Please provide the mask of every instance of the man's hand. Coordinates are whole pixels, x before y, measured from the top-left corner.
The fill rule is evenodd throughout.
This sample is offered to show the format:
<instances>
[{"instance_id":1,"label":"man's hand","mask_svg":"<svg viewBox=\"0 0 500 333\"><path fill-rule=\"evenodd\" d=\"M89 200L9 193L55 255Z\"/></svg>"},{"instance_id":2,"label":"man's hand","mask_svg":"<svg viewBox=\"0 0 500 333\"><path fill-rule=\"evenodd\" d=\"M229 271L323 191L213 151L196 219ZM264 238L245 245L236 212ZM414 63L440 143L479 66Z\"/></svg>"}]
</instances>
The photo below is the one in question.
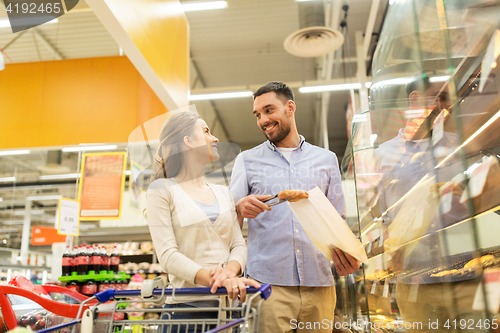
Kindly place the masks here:
<instances>
[{"instance_id":1,"label":"man's hand","mask_svg":"<svg viewBox=\"0 0 500 333\"><path fill-rule=\"evenodd\" d=\"M265 211L270 211L271 207L261 201L271 197L271 195L249 195L239 200L236 204L236 209L238 213L244 218L248 218L253 219L261 213Z\"/></svg>"},{"instance_id":2,"label":"man's hand","mask_svg":"<svg viewBox=\"0 0 500 333\"><path fill-rule=\"evenodd\" d=\"M360 266L358 261L353 257L337 248L333 248L331 251L332 253L332 257L337 273L341 276L345 276L353 273L358 270Z\"/></svg>"}]
</instances>

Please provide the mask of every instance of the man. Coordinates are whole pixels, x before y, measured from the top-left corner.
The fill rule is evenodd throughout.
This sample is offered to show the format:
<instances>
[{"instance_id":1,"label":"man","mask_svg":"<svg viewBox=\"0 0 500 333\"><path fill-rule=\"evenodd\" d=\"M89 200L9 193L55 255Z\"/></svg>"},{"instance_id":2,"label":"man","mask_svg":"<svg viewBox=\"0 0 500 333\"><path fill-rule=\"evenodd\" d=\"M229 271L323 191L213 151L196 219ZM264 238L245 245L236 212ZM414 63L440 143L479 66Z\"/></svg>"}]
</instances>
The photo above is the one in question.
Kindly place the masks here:
<instances>
[{"instance_id":1,"label":"man","mask_svg":"<svg viewBox=\"0 0 500 333\"><path fill-rule=\"evenodd\" d=\"M246 268L248 276L258 281L272 284L272 296L264 302L260 314L260 332L331 332L336 299L335 290L330 263L315 246L302 229L300 224L285 204L270 207L261 201L286 189L311 190L318 185L340 214L345 218L345 206L337 158L334 153L307 143L298 133L294 116L296 109L292 90L282 82L270 82L257 90L254 95L254 114L257 120L257 124L268 140L255 148L242 152L237 158L233 169L230 188L236 202L236 208L241 224L244 218L248 218L248 259ZM340 275L349 275L359 268L358 262L351 256L335 248L332 252L336 269Z\"/></svg>"},{"instance_id":2,"label":"man","mask_svg":"<svg viewBox=\"0 0 500 333\"><path fill-rule=\"evenodd\" d=\"M449 116L453 109L446 85L429 82L428 78L424 79L419 78L407 86L410 110L427 110L419 120L409 119L405 128L399 130L398 136L380 145L375 151L378 172L384 174L379 187L379 198L380 212L385 213L384 227L398 223L398 228L393 225L387 241L398 240L389 252L386 242L385 255L388 259L386 266L398 275L396 290L396 299L403 321L411 328L405 330L409 333L420 332L454 332L456 328L444 326L449 322L470 316L478 281L450 275L429 277L428 270L456 265L449 253L450 247L444 242L457 233L454 228L443 232L446 227L463 220L469 216L467 206L460 201L464 185L453 180L455 176L463 173L463 163L452 156L444 166L436 168L439 163L459 146L459 138L455 131L454 120ZM445 212L443 206L439 211L440 197L430 193L446 183L453 184L449 209ZM433 143L432 138L438 131L434 129L436 117L442 112L446 113L440 139ZM416 194L427 194L418 202L413 202ZM413 212L405 209L408 202L416 208ZM404 236L396 230L407 230ZM464 251L468 245L462 244Z\"/></svg>"}]
</instances>

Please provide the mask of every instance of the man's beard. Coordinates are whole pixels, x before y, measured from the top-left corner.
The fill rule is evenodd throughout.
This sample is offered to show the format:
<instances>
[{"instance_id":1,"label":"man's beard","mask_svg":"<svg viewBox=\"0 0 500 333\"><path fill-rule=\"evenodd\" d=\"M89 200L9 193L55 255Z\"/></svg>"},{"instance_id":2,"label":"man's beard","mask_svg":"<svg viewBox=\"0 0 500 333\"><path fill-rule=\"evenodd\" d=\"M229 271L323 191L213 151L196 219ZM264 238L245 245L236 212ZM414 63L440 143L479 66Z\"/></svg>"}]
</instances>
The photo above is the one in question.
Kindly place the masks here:
<instances>
[{"instance_id":1,"label":"man's beard","mask_svg":"<svg viewBox=\"0 0 500 333\"><path fill-rule=\"evenodd\" d=\"M278 133L277 132L275 136L272 140L264 131L264 134L269 141L273 143L275 143L279 142L283 140L287 137L290 132L291 128L290 123L288 123L286 128L282 128L280 125Z\"/></svg>"}]
</instances>

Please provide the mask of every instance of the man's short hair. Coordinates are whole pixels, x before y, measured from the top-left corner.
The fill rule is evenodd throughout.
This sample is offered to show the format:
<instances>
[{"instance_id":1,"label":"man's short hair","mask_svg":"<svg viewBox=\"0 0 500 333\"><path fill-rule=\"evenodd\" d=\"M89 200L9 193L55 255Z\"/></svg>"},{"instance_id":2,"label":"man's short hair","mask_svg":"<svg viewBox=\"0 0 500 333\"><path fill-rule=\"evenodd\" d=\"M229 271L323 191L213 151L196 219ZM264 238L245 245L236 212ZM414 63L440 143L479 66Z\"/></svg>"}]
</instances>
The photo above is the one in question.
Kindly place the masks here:
<instances>
[{"instance_id":1,"label":"man's short hair","mask_svg":"<svg viewBox=\"0 0 500 333\"><path fill-rule=\"evenodd\" d=\"M285 83L277 81L273 81L267 83L259 88L253 95L254 100L256 99L255 98L261 95L271 92L275 92L278 98L280 98L285 101L283 102L285 103L289 100L295 101L294 100L294 94L293 92Z\"/></svg>"},{"instance_id":2,"label":"man's short hair","mask_svg":"<svg viewBox=\"0 0 500 333\"><path fill-rule=\"evenodd\" d=\"M424 92L429 88L430 84L429 77L426 73L421 73L423 74L418 74L413 77L412 81L407 84L406 87L406 92L407 96L411 96L409 95L414 91L419 91Z\"/></svg>"}]
</instances>

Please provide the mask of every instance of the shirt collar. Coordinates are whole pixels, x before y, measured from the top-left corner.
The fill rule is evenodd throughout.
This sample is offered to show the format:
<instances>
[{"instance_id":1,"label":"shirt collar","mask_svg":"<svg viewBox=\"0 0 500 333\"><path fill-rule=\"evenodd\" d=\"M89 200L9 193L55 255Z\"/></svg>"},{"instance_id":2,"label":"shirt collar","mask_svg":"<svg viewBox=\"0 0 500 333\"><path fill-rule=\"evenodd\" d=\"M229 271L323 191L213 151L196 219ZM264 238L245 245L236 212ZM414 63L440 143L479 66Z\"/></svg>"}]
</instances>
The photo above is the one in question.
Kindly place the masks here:
<instances>
[{"instance_id":1,"label":"shirt collar","mask_svg":"<svg viewBox=\"0 0 500 333\"><path fill-rule=\"evenodd\" d=\"M304 148L305 138L301 135L299 133L300 142L297 148L295 149L298 149L303 150ZM278 150L278 146L277 148L274 143L273 143L268 140L266 142L267 147L272 150L274 151Z\"/></svg>"}]
</instances>

